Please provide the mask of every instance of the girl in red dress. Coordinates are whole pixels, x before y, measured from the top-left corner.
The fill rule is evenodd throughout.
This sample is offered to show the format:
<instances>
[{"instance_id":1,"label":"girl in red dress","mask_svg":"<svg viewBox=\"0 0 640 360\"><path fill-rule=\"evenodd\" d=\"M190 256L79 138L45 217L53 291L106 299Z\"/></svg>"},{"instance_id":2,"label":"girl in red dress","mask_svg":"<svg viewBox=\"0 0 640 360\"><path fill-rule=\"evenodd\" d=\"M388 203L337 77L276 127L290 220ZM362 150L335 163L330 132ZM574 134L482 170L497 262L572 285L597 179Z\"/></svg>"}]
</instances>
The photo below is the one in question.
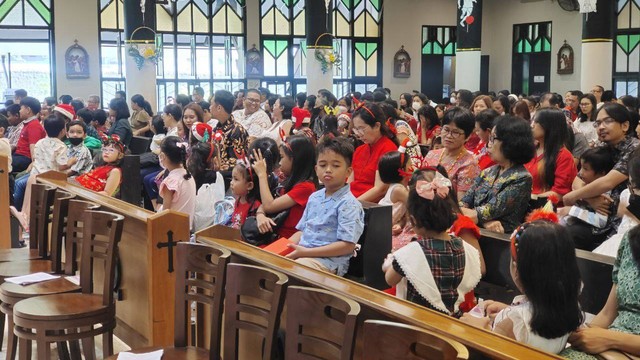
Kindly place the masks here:
<instances>
[{"instance_id":1,"label":"girl in red dress","mask_svg":"<svg viewBox=\"0 0 640 360\"><path fill-rule=\"evenodd\" d=\"M120 166L125 154L126 147L120 140L119 136L114 134L110 136L102 134L103 145L102 152L102 158L105 164L77 177L76 180L79 184L86 188L109 196L113 196L118 193L122 179Z\"/></svg>"}]
</instances>

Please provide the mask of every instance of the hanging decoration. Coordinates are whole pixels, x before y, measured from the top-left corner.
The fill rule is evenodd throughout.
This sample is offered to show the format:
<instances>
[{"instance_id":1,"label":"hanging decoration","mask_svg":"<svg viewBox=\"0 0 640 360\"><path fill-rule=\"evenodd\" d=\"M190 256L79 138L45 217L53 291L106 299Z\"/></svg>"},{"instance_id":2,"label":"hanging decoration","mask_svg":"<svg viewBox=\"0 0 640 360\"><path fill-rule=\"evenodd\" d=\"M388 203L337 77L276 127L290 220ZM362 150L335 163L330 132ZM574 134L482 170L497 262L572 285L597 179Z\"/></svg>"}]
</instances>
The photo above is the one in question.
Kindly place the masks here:
<instances>
[{"instance_id":1,"label":"hanging decoration","mask_svg":"<svg viewBox=\"0 0 640 360\"><path fill-rule=\"evenodd\" d=\"M134 30L131 35L131 39L125 41L130 45L127 52L134 60L138 69L140 70L144 67L145 61L156 65L161 60L162 56L161 49L156 42L156 33L153 29L143 26ZM138 31L144 29L153 33L154 40L135 40L134 36Z\"/></svg>"},{"instance_id":2,"label":"hanging decoration","mask_svg":"<svg viewBox=\"0 0 640 360\"><path fill-rule=\"evenodd\" d=\"M580 4L580 10L579 8L580 13L583 13L587 14L593 12L597 12L597 0L578 0L579 6Z\"/></svg>"},{"instance_id":3,"label":"hanging decoration","mask_svg":"<svg viewBox=\"0 0 640 360\"><path fill-rule=\"evenodd\" d=\"M330 71L334 67L340 69L341 62L341 58L339 55L339 51L334 51L333 47L329 47L323 48L318 46L318 41L324 36L329 36L333 37L333 35L329 33L323 33L317 38L314 46L315 52L315 57L318 62L320 62L323 75Z\"/></svg>"},{"instance_id":4,"label":"hanging decoration","mask_svg":"<svg viewBox=\"0 0 640 360\"><path fill-rule=\"evenodd\" d=\"M142 20L143 25L145 21L146 3L146 0L141 0L140 2L140 6L142 15L143 22Z\"/></svg>"},{"instance_id":5,"label":"hanging decoration","mask_svg":"<svg viewBox=\"0 0 640 360\"><path fill-rule=\"evenodd\" d=\"M466 26L468 32L468 26L473 24L475 20L474 16L472 14L474 10L474 5L478 0L458 0L458 7L461 11L460 16L460 26Z\"/></svg>"}]
</instances>

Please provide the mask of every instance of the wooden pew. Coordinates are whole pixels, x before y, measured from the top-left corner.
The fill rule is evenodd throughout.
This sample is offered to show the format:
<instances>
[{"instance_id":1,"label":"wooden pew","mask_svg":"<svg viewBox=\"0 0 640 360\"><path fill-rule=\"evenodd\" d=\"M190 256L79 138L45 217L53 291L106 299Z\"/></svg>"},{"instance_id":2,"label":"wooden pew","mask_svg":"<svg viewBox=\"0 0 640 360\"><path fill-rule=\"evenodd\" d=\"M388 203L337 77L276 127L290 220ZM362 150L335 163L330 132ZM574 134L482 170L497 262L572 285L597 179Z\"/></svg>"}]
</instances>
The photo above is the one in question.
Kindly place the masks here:
<instances>
[{"instance_id":1,"label":"wooden pew","mask_svg":"<svg viewBox=\"0 0 640 360\"><path fill-rule=\"evenodd\" d=\"M0 249L11 249L11 231L9 203L10 204L9 198L11 195L9 192L9 179L10 173L8 170L8 158L5 156L0 156Z\"/></svg>"},{"instance_id":2,"label":"wooden pew","mask_svg":"<svg viewBox=\"0 0 640 360\"><path fill-rule=\"evenodd\" d=\"M140 155L144 153L149 151L151 142L152 142L152 138L140 136L133 136L130 142L129 147L131 154L136 155Z\"/></svg>"},{"instance_id":3,"label":"wooden pew","mask_svg":"<svg viewBox=\"0 0 640 360\"><path fill-rule=\"evenodd\" d=\"M557 356L520 344L513 340L471 326L439 313L400 299L347 279L306 267L290 260L239 241L240 236L237 230L220 226L213 226L197 233L197 241L228 249L233 253L231 263L248 263L262 266L282 272L289 277L289 285L299 285L315 287L331 291L354 300L361 304L362 310L358 320L359 326L356 335L357 339L354 359L362 359L362 325L364 320L375 319L394 321L421 327L463 343L469 350L480 358L503 359L542 359L549 358L560 359ZM249 358L260 358L255 353Z\"/></svg>"},{"instance_id":4,"label":"wooden pew","mask_svg":"<svg viewBox=\"0 0 640 360\"><path fill-rule=\"evenodd\" d=\"M365 213L365 228L363 233L358 242L361 247L356 257L351 258L348 272L346 277L355 281L372 287L381 290L389 288L384 278L384 274L381 270L381 265L386 257L391 251L391 246L392 210L391 206L381 206L377 204L368 202L362 202Z\"/></svg>"},{"instance_id":5,"label":"wooden pew","mask_svg":"<svg viewBox=\"0 0 640 360\"><path fill-rule=\"evenodd\" d=\"M36 181L63 189L73 194L78 198L99 204L102 210L122 214L125 218L123 234L118 247L118 254L120 265L120 283L116 296L118 300L116 304L117 325L114 334L133 348L155 345L160 346L173 345L174 315L175 274L171 268L175 242L190 240L189 219L187 215L175 212L167 211L157 214L117 199L93 192L79 185L68 182L65 174L57 172L49 172L39 175ZM95 286L100 289L101 279Z\"/></svg>"},{"instance_id":6,"label":"wooden pew","mask_svg":"<svg viewBox=\"0 0 640 360\"><path fill-rule=\"evenodd\" d=\"M494 286L485 287L482 283L476 291L476 296L485 297L484 293L489 293L488 298L509 302L513 297L519 293L511 277L509 268L511 259L510 248L510 236L492 232L482 229L480 243L486 265L487 272L482 281ZM611 257L605 256L582 250L576 250L577 261L584 287L580 299L583 310L596 315L602 308L606 302L612 285L612 270L615 259Z\"/></svg>"}]
</instances>

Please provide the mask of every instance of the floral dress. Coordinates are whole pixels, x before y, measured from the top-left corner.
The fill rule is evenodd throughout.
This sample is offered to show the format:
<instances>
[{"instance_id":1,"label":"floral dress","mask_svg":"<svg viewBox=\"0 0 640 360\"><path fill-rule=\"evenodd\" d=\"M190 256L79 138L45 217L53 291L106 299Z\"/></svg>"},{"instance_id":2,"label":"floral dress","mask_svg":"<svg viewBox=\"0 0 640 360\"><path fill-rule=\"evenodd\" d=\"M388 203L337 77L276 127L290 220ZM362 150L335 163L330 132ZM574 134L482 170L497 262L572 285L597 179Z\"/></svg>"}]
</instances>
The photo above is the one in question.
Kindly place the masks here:
<instances>
[{"instance_id":1,"label":"floral dress","mask_svg":"<svg viewBox=\"0 0 640 360\"><path fill-rule=\"evenodd\" d=\"M612 278L613 283L617 285L617 305L618 315L608 329L636 335L640 335L640 269L633 257L627 232L620 245L617 257L613 267ZM572 359L596 359L596 357L571 349L567 349L559 355Z\"/></svg>"},{"instance_id":2,"label":"floral dress","mask_svg":"<svg viewBox=\"0 0 640 360\"><path fill-rule=\"evenodd\" d=\"M460 202L460 206L476 210L479 225L495 220L500 221L506 233L511 233L523 220L527 210L531 194L532 182L532 177L523 165L517 165L501 172L498 164L482 171L479 177L475 178L473 186L466 193Z\"/></svg>"},{"instance_id":3,"label":"floral dress","mask_svg":"<svg viewBox=\"0 0 640 360\"><path fill-rule=\"evenodd\" d=\"M480 169L476 160L472 154L464 150L456 159L450 160L444 159L444 153L445 149L431 150L425 157L422 163L422 166L430 166L435 167L439 165L443 166L446 171L448 176L457 192L467 192L469 190L480 173Z\"/></svg>"}]
</instances>

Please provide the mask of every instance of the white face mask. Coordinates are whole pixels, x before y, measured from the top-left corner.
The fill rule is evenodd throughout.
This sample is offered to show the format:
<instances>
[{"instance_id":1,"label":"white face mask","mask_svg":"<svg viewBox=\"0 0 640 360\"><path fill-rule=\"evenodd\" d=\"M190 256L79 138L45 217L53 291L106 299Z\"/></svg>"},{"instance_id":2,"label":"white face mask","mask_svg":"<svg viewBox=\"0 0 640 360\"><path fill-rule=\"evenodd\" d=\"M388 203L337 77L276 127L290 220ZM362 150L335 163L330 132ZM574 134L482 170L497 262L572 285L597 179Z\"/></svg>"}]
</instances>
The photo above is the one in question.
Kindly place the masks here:
<instances>
[{"instance_id":1,"label":"white face mask","mask_svg":"<svg viewBox=\"0 0 640 360\"><path fill-rule=\"evenodd\" d=\"M452 105L456 104L457 100L456 97L452 97L450 98L450 102Z\"/></svg>"},{"instance_id":2,"label":"white face mask","mask_svg":"<svg viewBox=\"0 0 640 360\"><path fill-rule=\"evenodd\" d=\"M336 107L339 109L339 114L347 113L348 111L347 107L345 106L340 105Z\"/></svg>"},{"instance_id":3,"label":"white face mask","mask_svg":"<svg viewBox=\"0 0 640 360\"><path fill-rule=\"evenodd\" d=\"M412 104L412 108L416 111L418 111L422 105L420 102L413 102Z\"/></svg>"}]
</instances>

